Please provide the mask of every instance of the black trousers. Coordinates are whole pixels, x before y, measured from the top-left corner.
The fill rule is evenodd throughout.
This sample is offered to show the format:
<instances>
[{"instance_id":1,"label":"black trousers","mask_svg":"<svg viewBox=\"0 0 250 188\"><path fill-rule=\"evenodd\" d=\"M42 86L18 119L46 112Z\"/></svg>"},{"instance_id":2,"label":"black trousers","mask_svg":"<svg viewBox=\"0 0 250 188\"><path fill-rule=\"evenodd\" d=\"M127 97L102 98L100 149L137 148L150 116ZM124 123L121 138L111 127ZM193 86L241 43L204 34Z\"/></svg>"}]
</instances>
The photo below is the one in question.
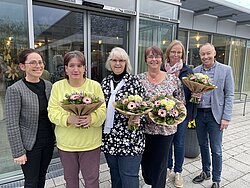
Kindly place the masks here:
<instances>
[{"instance_id":1,"label":"black trousers","mask_svg":"<svg viewBox=\"0 0 250 188\"><path fill-rule=\"evenodd\" d=\"M54 147L54 139L43 138L37 140L32 150L26 152L27 160L26 164L25 165L21 165L22 170L24 174L25 179L25 183L24 187L27 188L44 188L47 170L49 165L52 158Z\"/></svg>"},{"instance_id":2,"label":"black trousers","mask_svg":"<svg viewBox=\"0 0 250 188\"><path fill-rule=\"evenodd\" d=\"M167 165L169 150L174 135L165 136L159 135L150 135L146 134L146 141L145 150L142 157L141 168L142 166L142 175L146 184L151 185L152 185L152 188L165 188L166 183Z\"/></svg>"}]
</instances>

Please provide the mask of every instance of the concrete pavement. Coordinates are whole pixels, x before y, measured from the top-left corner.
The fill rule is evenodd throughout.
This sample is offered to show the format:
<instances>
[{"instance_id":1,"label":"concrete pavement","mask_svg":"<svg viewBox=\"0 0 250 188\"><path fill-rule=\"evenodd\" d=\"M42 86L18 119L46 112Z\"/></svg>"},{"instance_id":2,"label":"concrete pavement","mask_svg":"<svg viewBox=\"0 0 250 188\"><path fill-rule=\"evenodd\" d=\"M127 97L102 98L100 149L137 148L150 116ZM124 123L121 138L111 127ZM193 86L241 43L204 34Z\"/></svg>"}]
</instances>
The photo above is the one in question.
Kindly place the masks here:
<instances>
[{"instance_id":1,"label":"concrete pavement","mask_svg":"<svg viewBox=\"0 0 250 188\"><path fill-rule=\"evenodd\" d=\"M233 117L230 125L228 129L224 131L223 148L223 167L222 176L221 187L228 188L250 188L250 102L248 102L246 109L246 115L244 116L242 115L243 111L243 103L238 103L234 104L233 113ZM212 180L205 181L201 184L193 184L192 179L201 172L201 167L200 156L196 157L198 158L193 159L185 158L185 163L183 168L184 188L211 188ZM100 188L111 188L109 170L106 163L102 163L100 167ZM54 178L48 179L46 182L46 188L66 188L65 183L63 176L59 176ZM174 188L173 181L173 177L168 180L166 187L170 188ZM140 183L142 187L144 184L142 177L140 173ZM80 187L84 188L84 182L81 178Z\"/></svg>"}]
</instances>

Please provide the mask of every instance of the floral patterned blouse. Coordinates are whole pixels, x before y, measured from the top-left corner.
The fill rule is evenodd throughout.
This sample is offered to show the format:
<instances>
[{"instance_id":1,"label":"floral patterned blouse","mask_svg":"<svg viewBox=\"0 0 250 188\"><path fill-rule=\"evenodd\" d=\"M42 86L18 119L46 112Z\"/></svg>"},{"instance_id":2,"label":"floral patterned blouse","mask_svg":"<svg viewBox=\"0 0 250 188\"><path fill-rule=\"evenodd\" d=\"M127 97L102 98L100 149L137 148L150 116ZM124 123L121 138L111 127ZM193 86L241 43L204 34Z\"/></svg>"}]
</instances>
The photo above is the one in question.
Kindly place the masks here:
<instances>
[{"instance_id":1,"label":"floral patterned blouse","mask_svg":"<svg viewBox=\"0 0 250 188\"><path fill-rule=\"evenodd\" d=\"M149 81L147 77L147 72L138 75L143 86L146 90L146 99L149 99L150 97L155 95L164 93L165 94L173 95L173 96L181 101L185 102L184 92L182 84L180 80L175 76L166 73L166 77L165 78L162 82L158 84L154 84L150 82ZM165 136L174 134L177 130L177 126L164 126L158 125L154 123L148 118L147 117L147 122L145 125L145 132L146 134L157 135L163 135Z\"/></svg>"},{"instance_id":2,"label":"floral patterned blouse","mask_svg":"<svg viewBox=\"0 0 250 188\"><path fill-rule=\"evenodd\" d=\"M103 133L102 144L101 148L104 153L108 153L112 155L130 156L134 156L142 154L144 150L145 144L144 127L139 125L139 129L135 131L129 131L127 127L128 127L128 118L123 115L117 111L115 111L113 128L111 129L110 133ZM133 95L137 94L144 98L145 98L145 90L140 83L138 77L134 75L131 75L126 73L124 77L125 83L122 87L117 93L115 99L116 101L122 98L125 94L129 95ZM107 106L111 93L110 81L114 79L112 74L104 78L101 84L105 98L106 104Z\"/></svg>"}]
</instances>

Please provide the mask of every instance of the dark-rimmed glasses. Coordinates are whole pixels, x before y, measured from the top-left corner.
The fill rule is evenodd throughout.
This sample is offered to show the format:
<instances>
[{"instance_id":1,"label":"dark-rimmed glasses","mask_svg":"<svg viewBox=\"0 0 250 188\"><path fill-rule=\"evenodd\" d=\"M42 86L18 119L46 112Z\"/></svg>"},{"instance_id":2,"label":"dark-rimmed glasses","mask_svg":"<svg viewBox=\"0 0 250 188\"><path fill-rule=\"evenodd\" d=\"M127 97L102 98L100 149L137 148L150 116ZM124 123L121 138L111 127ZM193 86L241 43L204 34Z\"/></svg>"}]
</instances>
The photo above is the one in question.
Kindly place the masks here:
<instances>
[{"instance_id":1,"label":"dark-rimmed glasses","mask_svg":"<svg viewBox=\"0 0 250 188\"><path fill-rule=\"evenodd\" d=\"M46 65L45 64L44 61L39 61L33 60L24 64L28 64L32 66L32 67L36 67L37 65L42 66Z\"/></svg>"}]
</instances>

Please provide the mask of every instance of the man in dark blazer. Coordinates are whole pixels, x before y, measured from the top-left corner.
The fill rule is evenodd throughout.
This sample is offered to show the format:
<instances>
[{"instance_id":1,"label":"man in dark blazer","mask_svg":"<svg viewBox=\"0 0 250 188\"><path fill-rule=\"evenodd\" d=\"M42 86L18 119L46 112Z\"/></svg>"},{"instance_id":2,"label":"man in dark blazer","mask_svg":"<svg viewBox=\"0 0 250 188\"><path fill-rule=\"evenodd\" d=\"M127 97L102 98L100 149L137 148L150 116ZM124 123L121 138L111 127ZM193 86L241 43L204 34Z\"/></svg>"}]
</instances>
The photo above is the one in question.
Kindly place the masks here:
<instances>
[{"instance_id":1,"label":"man in dark blazer","mask_svg":"<svg viewBox=\"0 0 250 188\"><path fill-rule=\"evenodd\" d=\"M196 121L196 130L201 152L202 166L202 170L201 174L197 176L193 179L193 183L200 183L211 178L210 169L211 163L209 146L210 146L212 155L212 179L213 183L211 188L216 188L220 187L221 176L222 166L222 140L223 130L227 128L231 119L233 103L234 91L234 83L233 78L232 71L231 67L220 63L215 60L216 52L214 47L211 43L206 43L200 47L199 53L202 64L194 69L194 72L202 73L208 75L213 84L218 87L212 91L206 92L201 95L201 101L199 105L198 105Z\"/></svg>"}]
</instances>

